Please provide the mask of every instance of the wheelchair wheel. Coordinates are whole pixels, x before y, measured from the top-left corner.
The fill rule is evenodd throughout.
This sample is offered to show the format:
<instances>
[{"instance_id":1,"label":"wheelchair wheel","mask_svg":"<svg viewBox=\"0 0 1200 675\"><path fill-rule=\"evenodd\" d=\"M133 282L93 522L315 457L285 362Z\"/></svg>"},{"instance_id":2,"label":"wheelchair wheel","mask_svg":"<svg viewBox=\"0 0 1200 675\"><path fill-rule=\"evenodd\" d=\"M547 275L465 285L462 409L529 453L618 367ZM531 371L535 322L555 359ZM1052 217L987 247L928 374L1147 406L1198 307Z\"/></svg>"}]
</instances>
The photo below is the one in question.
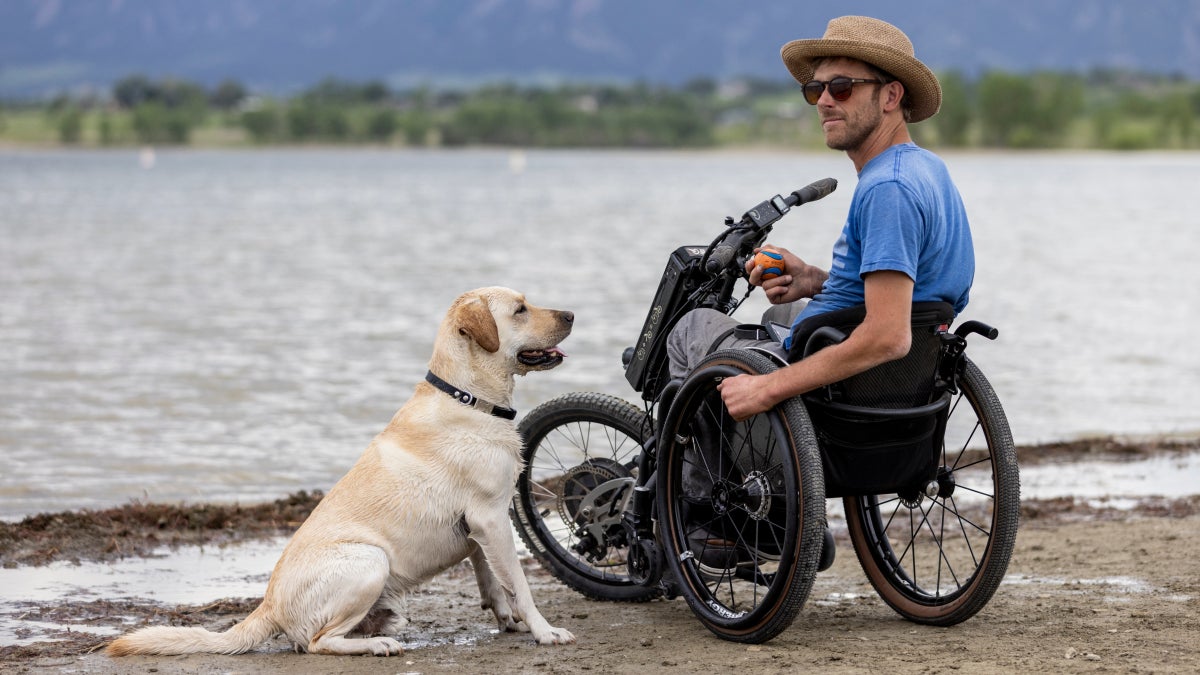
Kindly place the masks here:
<instances>
[{"instance_id":1,"label":"wheelchair wheel","mask_svg":"<svg viewBox=\"0 0 1200 675\"><path fill-rule=\"evenodd\" d=\"M662 432L657 478L659 529L669 568L693 612L708 629L725 640L757 644L777 636L793 622L807 598L816 575L825 525L823 472L815 438L804 405L792 399L765 413L735 423L726 411L716 386L726 377L775 371L771 360L749 351L721 351L707 357L686 380L674 400Z\"/></svg>"},{"instance_id":2,"label":"wheelchair wheel","mask_svg":"<svg viewBox=\"0 0 1200 675\"><path fill-rule=\"evenodd\" d=\"M512 520L526 546L546 569L567 585L586 596L597 600L646 601L661 595L660 587L645 587L630 580L627 564L629 547L621 519L623 503L631 493L637 469L635 459L642 450L641 438L651 433L646 415L632 404L614 397L595 393L571 393L547 402L530 412L518 426L524 440L523 455L525 466L518 478Z\"/></svg>"},{"instance_id":3,"label":"wheelchair wheel","mask_svg":"<svg viewBox=\"0 0 1200 675\"><path fill-rule=\"evenodd\" d=\"M959 394L951 405L944 442L936 497L919 493L845 498L844 503L850 536L859 560L869 580L884 601L905 618L918 623L942 626L958 624L976 614L990 599L1004 577L1015 542L1019 515L1019 478L1015 449L1007 421L996 394L977 367L968 360L959 384Z\"/></svg>"}]
</instances>

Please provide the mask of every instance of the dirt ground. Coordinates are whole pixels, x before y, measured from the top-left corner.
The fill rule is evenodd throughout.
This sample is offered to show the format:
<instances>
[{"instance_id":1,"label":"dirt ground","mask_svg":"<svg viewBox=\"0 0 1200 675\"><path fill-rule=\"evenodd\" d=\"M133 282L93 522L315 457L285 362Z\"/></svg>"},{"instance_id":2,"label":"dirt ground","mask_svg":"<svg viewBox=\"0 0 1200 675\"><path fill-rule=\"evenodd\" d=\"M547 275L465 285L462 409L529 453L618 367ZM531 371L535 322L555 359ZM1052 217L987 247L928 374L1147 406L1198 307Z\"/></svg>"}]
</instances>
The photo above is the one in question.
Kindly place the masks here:
<instances>
[{"instance_id":1,"label":"dirt ground","mask_svg":"<svg viewBox=\"0 0 1200 675\"><path fill-rule=\"evenodd\" d=\"M862 574L845 531L838 532L838 556L833 568L819 574L808 602L791 629L767 644L750 646L720 641L699 625L682 599L627 604L587 601L530 563L527 569L538 605L552 624L572 629L579 642L569 646L538 647L524 634L498 634L488 612L480 611L473 577L465 567L454 568L408 598L410 628L397 637L407 647L404 655L390 658L296 655L279 639L242 656L132 657L112 660L98 651L109 639L77 631L46 636L46 641L0 649L0 673L376 673L380 672L557 673L597 672L770 673L815 669L827 673L960 673L1037 672L1197 673L1200 663L1200 497L1171 500L1146 498L1133 511L1097 510L1072 500L1027 501L1008 577L987 607L971 620L951 628L924 627L904 621L879 599ZM166 607L121 601L21 607L25 619L94 627L152 624L201 625L220 631L242 618L257 604L257 599L230 599L202 607ZM0 524L0 563L11 566L43 547L39 559L107 559L131 554L132 547L117 537L64 553L45 555L46 547L71 549L64 541L37 538L27 521L21 538L15 524ZM1022 455L1022 462L1135 455L1164 450L1160 446L1091 445ZM125 520L125 539L149 534ZM218 530L231 538L230 530L245 532L227 520ZM156 540L171 540L172 531L159 528Z\"/></svg>"}]
</instances>

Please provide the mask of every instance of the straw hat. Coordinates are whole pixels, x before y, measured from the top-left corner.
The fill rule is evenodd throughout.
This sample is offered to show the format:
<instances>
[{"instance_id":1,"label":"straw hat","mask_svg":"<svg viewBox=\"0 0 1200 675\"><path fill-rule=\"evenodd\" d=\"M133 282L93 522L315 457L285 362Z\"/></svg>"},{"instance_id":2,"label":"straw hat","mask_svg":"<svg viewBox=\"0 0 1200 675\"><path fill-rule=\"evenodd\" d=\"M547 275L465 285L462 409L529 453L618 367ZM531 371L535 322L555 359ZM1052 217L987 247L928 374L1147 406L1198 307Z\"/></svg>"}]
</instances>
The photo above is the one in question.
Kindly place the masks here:
<instances>
[{"instance_id":1,"label":"straw hat","mask_svg":"<svg viewBox=\"0 0 1200 675\"><path fill-rule=\"evenodd\" d=\"M784 45L781 50L783 61L795 79L803 84L813 79L812 59L819 57L846 57L861 60L890 73L902 83L912 102L911 122L918 122L937 114L941 103L941 89L937 79L930 69L917 59L911 41L901 30L881 20L859 16L845 16L830 20L823 38L817 39L795 40Z\"/></svg>"}]
</instances>

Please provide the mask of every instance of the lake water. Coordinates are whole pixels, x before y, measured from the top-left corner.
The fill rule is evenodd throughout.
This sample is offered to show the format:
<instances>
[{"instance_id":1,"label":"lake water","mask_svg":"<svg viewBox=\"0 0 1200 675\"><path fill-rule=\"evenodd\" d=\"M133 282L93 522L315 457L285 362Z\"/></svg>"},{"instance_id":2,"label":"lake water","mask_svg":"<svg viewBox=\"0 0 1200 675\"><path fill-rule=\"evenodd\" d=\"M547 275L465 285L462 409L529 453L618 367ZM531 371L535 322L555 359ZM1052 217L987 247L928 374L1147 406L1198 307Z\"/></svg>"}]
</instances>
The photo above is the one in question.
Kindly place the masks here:
<instances>
[{"instance_id":1,"label":"lake water","mask_svg":"<svg viewBox=\"0 0 1200 675\"><path fill-rule=\"evenodd\" d=\"M856 182L851 164L841 153L708 153L319 150L35 152L3 150L0 161L0 519L48 510L118 505L131 499L259 501L300 489L327 489L347 469L423 376L436 326L450 301L465 289L494 284L523 289L534 304L576 311L566 366L519 380L516 404L521 412L568 390L597 390L639 400L624 380L619 356L638 332L668 253L679 245L708 243L725 217L823 176L836 177L842 188L824 201L795 210L777 225L772 239L826 266ZM979 265L967 314L1001 328L998 342L974 338L970 351L1001 395L1019 443L1103 434L1133 435L1200 432L1200 231L1192 199L1200 186L1200 154L950 154L945 156L971 214ZM740 315L753 319L764 305L755 295Z\"/></svg>"}]
</instances>

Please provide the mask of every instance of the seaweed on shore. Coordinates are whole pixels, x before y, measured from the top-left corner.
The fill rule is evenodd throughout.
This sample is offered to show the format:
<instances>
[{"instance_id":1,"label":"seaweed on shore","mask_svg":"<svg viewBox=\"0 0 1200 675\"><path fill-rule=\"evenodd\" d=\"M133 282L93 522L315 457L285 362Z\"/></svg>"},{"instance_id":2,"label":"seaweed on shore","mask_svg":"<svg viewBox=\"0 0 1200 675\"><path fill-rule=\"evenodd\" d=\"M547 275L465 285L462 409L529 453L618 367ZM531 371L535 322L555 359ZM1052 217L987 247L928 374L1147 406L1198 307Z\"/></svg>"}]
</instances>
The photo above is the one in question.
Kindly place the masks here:
<instances>
[{"instance_id":1,"label":"seaweed on shore","mask_svg":"<svg viewBox=\"0 0 1200 675\"><path fill-rule=\"evenodd\" d=\"M1041 460L1082 459L1101 459L1112 460L1131 459L1165 453L1180 453L1200 451L1200 437L1177 437L1165 436L1140 439L1125 439L1109 436L1019 446L1018 450L1019 463L1036 463Z\"/></svg>"},{"instance_id":2,"label":"seaweed on shore","mask_svg":"<svg viewBox=\"0 0 1200 675\"><path fill-rule=\"evenodd\" d=\"M249 505L229 504L168 504L135 502L115 508L38 514L13 523L0 522L0 566L40 565L55 561L110 560L131 556L143 557L164 546L223 543L267 536L289 534L299 527L323 496L321 491L300 491L269 503Z\"/></svg>"}]
</instances>

